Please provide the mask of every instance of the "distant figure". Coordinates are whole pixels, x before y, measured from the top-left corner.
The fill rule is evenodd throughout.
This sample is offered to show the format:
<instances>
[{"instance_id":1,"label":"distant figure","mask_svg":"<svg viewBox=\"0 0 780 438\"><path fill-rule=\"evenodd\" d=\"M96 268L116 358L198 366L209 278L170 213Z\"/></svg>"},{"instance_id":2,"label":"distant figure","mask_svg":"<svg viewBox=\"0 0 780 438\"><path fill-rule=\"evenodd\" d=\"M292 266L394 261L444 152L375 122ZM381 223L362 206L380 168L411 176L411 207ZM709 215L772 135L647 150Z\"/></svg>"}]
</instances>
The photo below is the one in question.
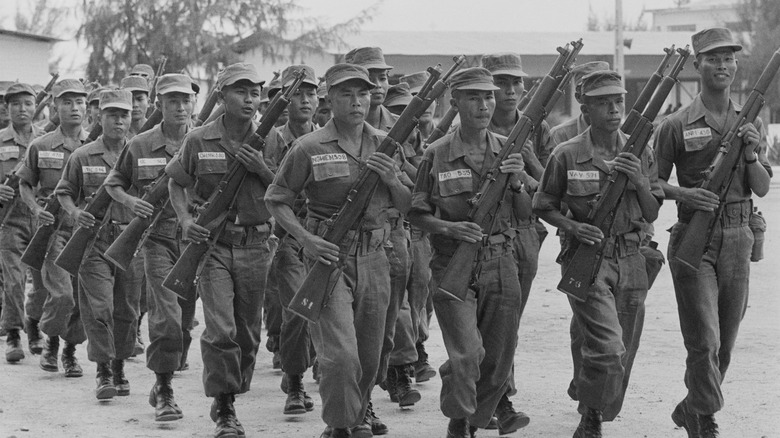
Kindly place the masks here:
<instances>
[{"instance_id":1,"label":"distant figure","mask_svg":"<svg viewBox=\"0 0 780 438\"><path fill-rule=\"evenodd\" d=\"M664 115L668 115L672 113L674 111L673 107L674 106L670 103L667 107L664 113Z\"/></svg>"}]
</instances>

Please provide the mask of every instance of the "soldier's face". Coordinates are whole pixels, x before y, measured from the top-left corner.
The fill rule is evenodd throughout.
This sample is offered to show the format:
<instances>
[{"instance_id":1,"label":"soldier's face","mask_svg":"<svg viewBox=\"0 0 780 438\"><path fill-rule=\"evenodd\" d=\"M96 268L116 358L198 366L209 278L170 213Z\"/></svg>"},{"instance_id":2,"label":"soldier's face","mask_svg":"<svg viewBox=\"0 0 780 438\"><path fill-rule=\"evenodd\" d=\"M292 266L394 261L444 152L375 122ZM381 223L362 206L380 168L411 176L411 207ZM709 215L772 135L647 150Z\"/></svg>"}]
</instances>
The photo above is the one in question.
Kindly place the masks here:
<instances>
[{"instance_id":1,"label":"soldier's face","mask_svg":"<svg viewBox=\"0 0 780 438\"><path fill-rule=\"evenodd\" d=\"M494 85L500 89L495 91L496 103L496 109L505 112L514 112L524 92L524 87L523 78L507 75L493 75Z\"/></svg>"},{"instance_id":2,"label":"soldier's face","mask_svg":"<svg viewBox=\"0 0 780 438\"><path fill-rule=\"evenodd\" d=\"M0 122L6 122L10 120L10 118L7 107L6 103L4 101L0 101ZM1 96L0 99L2 98Z\"/></svg>"},{"instance_id":3,"label":"soldier's face","mask_svg":"<svg viewBox=\"0 0 780 438\"><path fill-rule=\"evenodd\" d=\"M189 123L195 104L195 95L178 92L173 92L162 95L159 95L156 103L162 114L166 126L183 126Z\"/></svg>"},{"instance_id":4,"label":"soldier's face","mask_svg":"<svg viewBox=\"0 0 780 438\"><path fill-rule=\"evenodd\" d=\"M133 98L133 108L131 114L133 121L141 120L145 118L149 107L149 98L147 93L138 91L132 92Z\"/></svg>"},{"instance_id":5,"label":"soldier's face","mask_svg":"<svg viewBox=\"0 0 780 438\"><path fill-rule=\"evenodd\" d=\"M620 94L613 94L601 96L584 96L584 103L581 107L582 112L589 118L592 129L598 129L610 132L617 131L620 127L623 115L625 110L624 95Z\"/></svg>"},{"instance_id":6,"label":"soldier's face","mask_svg":"<svg viewBox=\"0 0 780 438\"><path fill-rule=\"evenodd\" d=\"M333 118L342 123L350 125L362 124L368 112L371 99L371 92L363 82L358 80L350 80L332 87L329 91L328 96L332 106Z\"/></svg>"},{"instance_id":7,"label":"soldier's face","mask_svg":"<svg viewBox=\"0 0 780 438\"><path fill-rule=\"evenodd\" d=\"M452 103L458 110L461 120L461 126L472 129L486 129L490 124L496 105L495 97L493 91L471 90L456 90L454 93Z\"/></svg>"},{"instance_id":8,"label":"soldier's face","mask_svg":"<svg viewBox=\"0 0 780 438\"><path fill-rule=\"evenodd\" d=\"M432 123L433 121L433 116L435 112L437 105L437 101L434 100L428 108L419 119L421 123Z\"/></svg>"},{"instance_id":9,"label":"soldier's face","mask_svg":"<svg viewBox=\"0 0 780 438\"><path fill-rule=\"evenodd\" d=\"M7 104L10 117L12 124L17 125L23 125L31 122L35 111L35 97L25 93L20 93L11 97Z\"/></svg>"},{"instance_id":10,"label":"soldier's face","mask_svg":"<svg viewBox=\"0 0 780 438\"><path fill-rule=\"evenodd\" d=\"M732 49L725 48L704 53L697 56L694 65L701 77L703 88L713 90L723 90L729 88L734 79L735 74L737 70L737 60Z\"/></svg>"},{"instance_id":11,"label":"soldier's face","mask_svg":"<svg viewBox=\"0 0 780 438\"><path fill-rule=\"evenodd\" d=\"M66 93L55 100L56 111L59 116L61 125L74 126L81 125L86 115L86 97L82 95L71 93Z\"/></svg>"},{"instance_id":12,"label":"soldier's face","mask_svg":"<svg viewBox=\"0 0 780 438\"><path fill-rule=\"evenodd\" d=\"M100 112L98 100L94 102L89 104L88 115L88 116L90 123L93 123L100 118Z\"/></svg>"},{"instance_id":13,"label":"soldier's face","mask_svg":"<svg viewBox=\"0 0 780 438\"><path fill-rule=\"evenodd\" d=\"M288 107L289 113L289 120L301 123L312 120L312 117L314 113L314 108L318 101L316 87L310 84L302 84L291 97Z\"/></svg>"},{"instance_id":14,"label":"soldier's face","mask_svg":"<svg viewBox=\"0 0 780 438\"><path fill-rule=\"evenodd\" d=\"M314 121L319 127L323 127L332 117L332 109L331 102L326 98L319 100L319 104L315 112Z\"/></svg>"},{"instance_id":15,"label":"soldier's face","mask_svg":"<svg viewBox=\"0 0 780 438\"><path fill-rule=\"evenodd\" d=\"M120 140L125 137L129 129L131 121L131 116L130 111L117 108L106 108L101 111L101 123L104 136L114 140Z\"/></svg>"},{"instance_id":16,"label":"soldier's face","mask_svg":"<svg viewBox=\"0 0 780 438\"><path fill-rule=\"evenodd\" d=\"M252 119L259 106L262 99L261 92L262 86L243 80L224 88L221 92L221 96L225 106L226 115L245 121Z\"/></svg>"},{"instance_id":17,"label":"soldier's face","mask_svg":"<svg viewBox=\"0 0 780 438\"><path fill-rule=\"evenodd\" d=\"M369 69L369 80L378 86L371 90L371 100L370 105L373 107L380 105L384 102L387 92L390 88L388 76L388 70L378 69Z\"/></svg>"}]
</instances>

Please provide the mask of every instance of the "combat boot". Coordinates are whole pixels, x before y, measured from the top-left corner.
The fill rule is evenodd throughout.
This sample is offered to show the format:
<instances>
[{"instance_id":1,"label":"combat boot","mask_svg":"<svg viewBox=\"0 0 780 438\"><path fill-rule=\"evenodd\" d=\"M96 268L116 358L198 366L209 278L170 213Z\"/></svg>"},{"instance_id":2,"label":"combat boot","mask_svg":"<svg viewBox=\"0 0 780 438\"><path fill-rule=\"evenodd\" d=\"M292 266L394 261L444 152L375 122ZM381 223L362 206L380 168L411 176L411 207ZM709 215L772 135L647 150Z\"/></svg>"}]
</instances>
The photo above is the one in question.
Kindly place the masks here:
<instances>
[{"instance_id":1,"label":"combat boot","mask_svg":"<svg viewBox=\"0 0 780 438\"><path fill-rule=\"evenodd\" d=\"M392 366L388 366L385 380L379 384L380 388L381 388L387 391L391 401L398 404L397 387L397 374L396 367Z\"/></svg>"},{"instance_id":2,"label":"combat boot","mask_svg":"<svg viewBox=\"0 0 780 438\"><path fill-rule=\"evenodd\" d=\"M101 362L97 364L97 371L96 380L97 384L96 391L96 398L99 400L104 400L111 399L118 394L112 380L112 373L109 362Z\"/></svg>"},{"instance_id":3,"label":"combat boot","mask_svg":"<svg viewBox=\"0 0 780 438\"><path fill-rule=\"evenodd\" d=\"M214 401L216 406L215 417L216 426L214 436L216 438L237 438L243 434L239 434L239 425L233 404L234 398L234 394L220 394Z\"/></svg>"},{"instance_id":4,"label":"combat boot","mask_svg":"<svg viewBox=\"0 0 780 438\"><path fill-rule=\"evenodd\" d=\"M465 417L460 419L450 419L447 430L446 438L470 438L470 430L468 421Z\"/></svg>"},{"instance_id":5,"label":"combat boot","mask_svg":"<svg viewBox=\"0 0 780 438\"><path fill-rule=\"evenodd\" d=\"M59 350L59 336L52 336L47 339L40 361L40 368L45 371L52 372L58 372L58 361L57 357Z\"/></svg>"},{"instance_id":6,"label":"combat boot","mask_svg":"<svg viewBox=\"0 0 780 438\"><path fill-rule=\"evenodd\" d=\"M718 426L714 419L714 415L710 414L708 415L699 415L698 419L700 430L700 438L718 438L719 436Z\"/></svg>"},{"instance_id":7,"label":"combat boot","mask_svg":"<svg viewBox=\"0 0 780 438\"><path fill-rule=\"evenodd\" d=\"M414 372L414 367L410 364L406 365L390 367L395 369L396 383L396 387L395 392L398 403L400 407L405 407L412 406L421 399L421 395L419 391L411 387L411 377Z\"/></svg>"},{"instance_id":8,"label":"combat boot","mask_svg":"<svg viewBox=\"0 0 780 438\"><path fill-rule=\"evenodd\" d=\"M156 373L157 380L150 392L148 403L155 408L155 421L174 421L183 418L182 411L175 402L171 383L172 373Z\"/></svg>"},{"instance_id":9,"label":"combat boot","mask_svg":"<svg viewBox=\"0 0 780 438\"><path fill-rule=\"evenodd\" d=\"M368 405L364 419L368 419L371 426L371 431L373 435L384 435L388 433L389 429L386 424L382 422L373 410L373 405L370 399Z\"/></svg>"},{"instance_id":10,"label":"combat boot","mask_svg":"<svg viewBox=\"0 0 780 438\"><path fill-rule=\"evenodd\" d=\"M510 434L523 427L527 426L530 422L530 418L523 412L516 412L513 407L512 403L509 399L506 393L501 398L497 406L495 414L498 420L498 425L499 435Z\"/></svg>"},{"instance_id":11,"label":"combat boot","mask_svg":"<svg viewBox=\"0 0 780 438\"><path fill-rule=\"evenodd\" d=\"M28 339L28 345L30 352L34 355L38 355L42 353L44 345L44 341L40 331L39 324L39 320L31 318L27 318L26 323L26 331Z\"/></svg>"},{"instance_id":12,"label":"combat boot","mask_svg":"<svg viewBox=\"0 0 780 438\"><path fill-rule=\"evenodd\" d=\"M351 433L350 429L346 428L337 428L335 429L327 425L325 429L320 436L320 438L347 438L351 437Z\"/></svg>"},{"instance_id":13,"label":"combat boot","mask_svg":"<svg viewBox=\"0 0 780 438\"><path fill-rule=\"evenodd\" d=\"M307 412L305 405L303 388L302 375L294 375L286 374L287 380L287 397L283 411L285 415L299 415Z\"/></svg>"},{"instance_id":14,"label":"combat boot","mask_svg":"<svg viewBox=\"0 0 780 438\"><path fill-rule=\"evenodd\" d=\"M24 352L20 345L21 341L20 335L18 329L9 329L6 339L6 358L7 362L11 363L15 363L19 361L25 357Z\"/></svg>"},{"instance_id":15,"label":"combat boot","mask_svg":"<svg viewBox=\"0 0 780 438\"><path fill-rule=\"evenodd\" d=\"M115 386L117 391L117 395L122 396L128 396L130 393L130 387L129 382L126 378L124 372L124 360L114 359L111 363L111 367L113 374L113 383Z\"/></svg>"},{"instance_id":16,"label":"combat boot","mask_svg":"<svg viewBox=\"0 0 780 438\"><path fill-rule=\"evenodd\" d=\"M71 343L66 341L63 350L61 357L65 374L65 377L83 377L83 371L75 355L76 344Z\"/></svg>"},{"instance_id":17,"label":"combat boot","mask_svg":"<svg viewBox=\"0 0 780 438\"><path fill-rule=\"evenodd\" d=\"M428 355L422 342L416 344L416 348L418 355L418 360L414 364L414 376L417 383L425 382L437 375L436 371L428 364Z\"/></svg>"},{"instance_id":18,"label":"combat boot","mask_svg":"<svg viewBox=\"0 0 780 438\"><path fill-rule=\"evenodd\" d=\"M688 409L686 401L682 400L675 408L671 416L673 421L677 427L681 427L685 429L688 435L688 438L700 438L699 417Z\"/></svg>"},{"instance_id":19,"label":"combat boot","mask_svg":"<svg viewBox=\"0 0 780 438\"><path fill-rule=\"evenodd\" d=\"M602 411L587 407L587 411L582 415L581 420L572 438L601 438L602 436L601 430L602 418Z\"/></svg>"}]
</instances>

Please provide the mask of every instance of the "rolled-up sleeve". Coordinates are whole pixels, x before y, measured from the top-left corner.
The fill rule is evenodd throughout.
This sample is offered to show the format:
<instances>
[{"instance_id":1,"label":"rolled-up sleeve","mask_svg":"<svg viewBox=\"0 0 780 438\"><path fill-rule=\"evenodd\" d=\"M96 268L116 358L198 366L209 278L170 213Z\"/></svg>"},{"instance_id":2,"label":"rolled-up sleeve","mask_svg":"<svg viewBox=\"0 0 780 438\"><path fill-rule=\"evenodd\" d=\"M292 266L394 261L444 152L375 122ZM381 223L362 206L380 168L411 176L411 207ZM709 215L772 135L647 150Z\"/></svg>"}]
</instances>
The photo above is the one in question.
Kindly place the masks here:
<instances>
[{"instance_id":1,"label":"rolled-up sleeve","mask_svg":"<svg viewBox=\"0 0 780 438\"><path fill-rule=\"evenodd\" d=\"M33 141L25 152L23 161L16 173L17 176L23 181L34 187L38 184L39 179L37 163L38 159L38 146L35 140Z\"/></svg>"},{"instance_id":2,"label":"rolled-up sleeve","mask_svg":"<svg viewBox=\"0 0 780 438\"><path fill-rule=\"evenodd\" d=\"M165 172L169 175L170 178L183 187L193 187L195 182L195 170L197 167L196 157L197 153L193 150L194 144L189 136L186 136L180 149L177 153L168 163L165 168Z\"/></svg>"},{"instance_id":3,"label":"rolled-up sleeve","mask_svg":"<svg viewBox=\"0 0 780 438\"><path fill-rule=\"evenodd\" d=\"M429 148L425 152L419 167L415 184L412 196L412 201L411 212L420 213L428 213L433 214L435 211L435 207L431 202L431 196L435 183L432 173L432 164L434 157L433 149Z\"/></svg>"},{"instance_id":4,"label":"rolled-up sleeve","mask_svg":"<svg viewBox=\"0 0 780 438\"><path fill-rule=\"evenodd\" d=\"M69 158L62 172L62 176L55 189L54 192L57 196L70 196L77 204L80 200L80 198L82 183L81 164L79 158L79 154L73 153Z\"/></svg>"},{"instance_id":5,"label":"rolled-up sleeve","mask_svg":"<svg viewBox=\"0 0 780 438\"><path fill-rule=\"evenodd\" d=\"M681 139L678 137L681 130L676 128L672 118L666 118L660 125L656 131L654 138L653 150L655 151L657 173L657 177L663 180L668 181L677 157L677 145L681 143Z\"/></svg>"},{"instance_id":6,"label":"rolled-up sleeve","mask_svg":"<svg viewBox=\"0 0 780 438\"><path fill-rule=\"evenodd\" d=\"M297 197L304 189L311 173L311 162L300 143L296 140L291 148L282 161L274 178L273 182L267 189L264 198L266 202L274 202L286 204L292 208Z\"/></svg>"},{"instance_id":7,"label":"rolled-up sleeve","mask_svg":"<svg viewBox=\"0 0 780 438\"><path fill-rule=\"evenodd\" d=\"M561 200L565 194L567 181L567 171L561 155L554 152L549 158L539 186L533 198L532 206L533 210L542 211L560 210L561 206Z\"/></svg>"}]
</instances>

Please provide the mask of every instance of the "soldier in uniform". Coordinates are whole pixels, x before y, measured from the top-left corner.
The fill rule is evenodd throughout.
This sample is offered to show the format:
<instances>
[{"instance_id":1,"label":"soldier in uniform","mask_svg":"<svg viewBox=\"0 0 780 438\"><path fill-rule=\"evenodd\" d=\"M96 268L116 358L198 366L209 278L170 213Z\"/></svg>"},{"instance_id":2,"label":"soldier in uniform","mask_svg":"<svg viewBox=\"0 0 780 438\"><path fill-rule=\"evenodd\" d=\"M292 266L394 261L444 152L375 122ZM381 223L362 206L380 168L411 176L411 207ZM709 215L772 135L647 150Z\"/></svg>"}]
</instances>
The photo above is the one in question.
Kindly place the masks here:
<instances>
[{"instance_id":1,"label":"soldier in uniform","mask_svg":"<svg viewBox=\"0 0 780 438\"><path fill-rule=\"evenodd\" d=\"M678 427L685 427L689 437L717 437L719 429L713 415L722 408L724 401L721 386L730 363L739 327L748 305L749 262L754 238L748 225L752 208L751 194L763 197L769 190L771 168L766 158L767 142L761 120L741 126L737 135L747 144L722 205L718 195L698 187L703 179L702 171L708 168L718 152L723 137L736 120L741 108L730 96L730 89L738 67L736 55L742 48L725 28L704 29L692 36L692 44L695 56L694 66L700 77L701 91L688 106L666 118L656 132L655 143L659 177L666 196L677 201L678 221L671 230L668 254L677 300L681 331L687 352L685 379L688 394L674 409L672 419ZM696 210L717 211L722 208L720 217L714 221L711 240L698 271L674 259L681 238ZM673 167L676 168L678 186L668 183Z\"/></svg>"},{"instance_id":2,"label":"soldier in uniform","mask_svg":"<svg viewBox=\"0 0 780 438\"><path fill-rule=\"evenodd\" d=\"M146 354L147 367L155 373L156 381L151 390L149 401L154 408L156 421L172 421L182 418L182 411L175 402L171 382L173 372L180 369L191 340L188 329L195 314L195 302L178 299L176 294L161 285L179 256L182 248L181 233L173 210L168 203L156 219L143 246L143 262L147 288L141 293L147 295L149 314L149 344ZM105 183L108 192L114 199L140 217L150 217L153 212L153 206L139 197L129 194L130 188L137 195L141 195L145 187L159 177L166 165L178 151L187 132L196 99L190 78L182 74L166 74L159 78L157 87L158 97L156 104L162 113L163 121L150 130L138 135L129 141Z\"/></svg>"},{"instance_id":3,"label":"soldier in uniform","mask_svg":"<svg viewBox=\"0 0 780 438\"><path fill-rule=\"evenodd\" d=\"M6 360L10 363L15 363L24 358L24 352L20 346L20 332L24 327L27 332L30 352L39 355L44 347L38 324L45 295L40 280L40 272L33 271L33 287L25 305L25 268L20 259L34 231L34 217L26 204L18 199L18 190L0 182L0 202L5 208L2 229L0 233L0 264L3 282L3 305L0 317L0 326L7 332L6 345ZM35 108L35 92L29 84L15 83L6 90L4 98L10 117L10 124L0 132L0 181L4 181L17 170L31 141L43 134L42 130L33 125L32 118Z\"/></svg>"},{"instance_id":4,"label":"soldier in uniform","mask_svg":"<svg viewBox=\"0 0 780 438\"><path fill-rule=\"evenodd\" d=\"M7 81L0 81L0 130L5 129L10 123L10 117L7 106L4 100L7 88L14 84L13 82Z\"/></svg>"},{"instance_id":5,"label":"soldier in uniform","mask_svg":"<svg viewBox=\"0 0 780 438\"><path fill-rule=\"evenodd\" d=\"M577 117L572 118L554 127L550 131L550 137L554 147L573 138L585 131L590 124L590 121L584 113L580 113ZM581 86L581 81L584 76L594 71L599 71L610 70L609 62L601 61L593 61L575 66L572 70L572 81L575 85L575 91L574 96L576 101L582 105Z\"/></svg>"},{"instance_id":6,"label":"soldier in uniform","mask_svg":"<svg viewBox=\"0 0 780 438\"><path fill-rule=\"evenodd\" d=\"M114 203L108 206L102 217L96 217L83 209L89 199L93 197L103 183L126 143L126 135L131 121L132 95L129 90L104 90L100 96L102 135L95 141L76 149L68 159L55 192L63 208L73 219L77 226L89 228L99 226L96 238L81 262L78 274L78 288L79 306L88 341L87 351L89 360L97 363L96 398L100 400L129 395L130 385L124 374L124 360L131 356L135 344L138 302L140 297L142 276L142 264L140 259L135 259L125 272L118 270L102 256L127 223L132 219L132 211L120 204Z\"/></svg>"},{"instance_id":7,"label":"soldier in uniform","mask_svg":"<svg viewBox=\"0 0 780 438\"><path fill-rule=\"evenodd\" d=\"M479 225L466 220L470 208L469 201L486 171L491 168L506 139L488 130L496 104L493 92L497 90L489 71L478 66L454 73L450 84L453 96L451 103L458 108L461 119L460 126L430 146L426 151L419 169L410 216L413 225L430 233L434 252L431 264L434 286L440 283L452 256L461 241L472 243L485 241L480 253L479 277L463 303L438 290L434 291L433 302L449 358L440 368L442 383L440 406L443 414L450 419L446 437L473 437L477 428L486 428L497 409L512 410L511 405L498 407L506 402L517 339L522 294L518 278L518 269L513 254L512 213L527 215L530 208L530 196L522 188L523 159L521 154L513 154L501 164L501 171L510 174L511 190L507 190L505 206L499 212L490 235L483 239L483 231ZM510 433L528 424L530 419L520 412L508 413L501 434Z\"/></svg>"},{"instance_id":8,"label":"soldier in uniform","mask_svg":"<svg viewBox=\"0 0 780 438\"><path fill-rule=\"evenodd\" d=\"M147 88L151 86L155 78L156 74L155 70L151 66L147 64L135 64L128 75L129 76L135 76L143 78L147 81Z\"/></svg>"},{"instance_id":9,"label":"soldier in uniform","mask_svg":"<svg viewBox=\"0 0 780 438\"><path fill-rule=\"evenodd\" d=\"M146 80L138 76L129 76L122 79L120 88L125 89L132 92L133 98L133 108L131 113L132 121L127 138L129 140L137 134L146 122L149 105L149 86Z\"/></svg>"},{"instance_id":10,"label":"soldier in uniform","mask_svg":"<svg viewBox=\"0 0 780 438\"><path fill-rule=\"evenodd\" d=\"M551 156L533 203L534 211L543 219L565 233L565 245L560 257L564 271L578 245L594 245L605 239L602 260L597 270L594 284L585 301L568 298L584 341L581 348L582 364L576 380L577 397L582 418L573 437L601 437L601 422L613 420L620 410L634 356L628 353L636 350L638 339L632 335L643 325L635 313L626 314L621 311L644 302L648 287L645 261L639 250L645 232L642 223L656 220L663 193L658 182L655 161L647 148L641 158L627 152L620 152L627 138L620 130L624 109L624 93L620 75L611 71L598 71L586 76L582 80L583 112L590 118L591 126L579 136L558 146ZM626 174L631 182L616 212L612 235L606 238L598 228L586 222L594 200L613 169ZM568 206L569 214L565 217L561 212L562 202Z\"/></svg>"},{"instance_id":11,"label":"soldier in uniform","mask_svg":"<svg viewBox=\"0 0 780 438\"><path fill-rule=\"evenodd\" d=\"M324 127L332 117L332 107L329 100L327 98L327 85L324 81L319 84L317 91L318 103L313 120L317 127Z\"/></svg>"},{"instance_id":12,"label":"soldier in uniform","mask_svg":"<svg viewBox=\"0 0 780 438\"><path fill-rule=\"evenodd\" d=\"M202 302L206 327L201 338L201 350L204 368L203 381L205 396L214 398L210 415L216 423L215 437L244 435L244 429L236 417L234 406L235 395L250 391L257 351L260 343L262 307L266 278L271 259L269 214L263 201L266 186L270 185L273 175L264 159L263 153L250 147L247 143L258 127L252 122L261 100L262 81L251 64L237 63L227 67L219 74L217 85L225 113L214 121L194 130L187 135L177 156L168 163L165 170L171 178L169 185L171 203L181 224L183 239L198 244L212 245L205 259L198 292ZM232 165L243 165L248 171L231 207L224 214L221 233L210 244L211 231L195 222L191 205L209 198Z\"/></svg>"},{"instance_id":13,"label":"soldier in uniform","mask_svg":"<svg viewBox=\"0 0 780 438\"><path fill-rule=\"evenodd\" d=\"M344 201L348 191L363 169L367 168L379 174L381 180L369 204L359 229L349 231L343 244L352 247L344 262L344 268L318 322L309 326L318 356L321 375L322 417L327 425L322 437L372 437L373 413L368 409L371 391L377 379L388 304L390 299L390 267L383 245L390 233L387 215L391 205L401 211L409 210L410 192L398 179L399 172L393 159L375 151L384 137L383 132L373 128L365 121L371 102L371 90L378 87L369 80L369 73L364 67L348 64L337 64L327 71L328 96L333 107L333 119L323 128L297 140L285 159L265 199L280 225L301 244L307 257L328 264L338 262L340 246L318 237L330 218ZM306 226L301 225L292 208L297 197L305 190L307 198L307 213Z\"/></svg>"},{"instance_id":14,"label":"soldier in uniform","mask_svg":"<svg viewBox=\"0 0 780 438\"><path fill-rule=\"evenodd\" d=\"M61 177L64 166L72 152L84 144L88 135L81 125L86 115L86 91L80 80L66 79L56 84L52 90L56 110L60 118L60 125L56 130L37 139L31 143L18 174L20 178L20 196L34 214L40 226L53 224L56 218L44 209L43 205L47 198L51 197ZM66 377L80 377L84 374L75 355L76 346L87 340L80 314L76 292L77 284L67 271L57 266L54 262L72 233L73 221L64 211L59 214L62 223L50 240L46 257L40 273L46 295L40 325L41 330L48 336L40 362L40 367L45 371L55 372L59 370L57 357L60 337L65 341L61 359Z\"/></svg>"}]
</instances>

